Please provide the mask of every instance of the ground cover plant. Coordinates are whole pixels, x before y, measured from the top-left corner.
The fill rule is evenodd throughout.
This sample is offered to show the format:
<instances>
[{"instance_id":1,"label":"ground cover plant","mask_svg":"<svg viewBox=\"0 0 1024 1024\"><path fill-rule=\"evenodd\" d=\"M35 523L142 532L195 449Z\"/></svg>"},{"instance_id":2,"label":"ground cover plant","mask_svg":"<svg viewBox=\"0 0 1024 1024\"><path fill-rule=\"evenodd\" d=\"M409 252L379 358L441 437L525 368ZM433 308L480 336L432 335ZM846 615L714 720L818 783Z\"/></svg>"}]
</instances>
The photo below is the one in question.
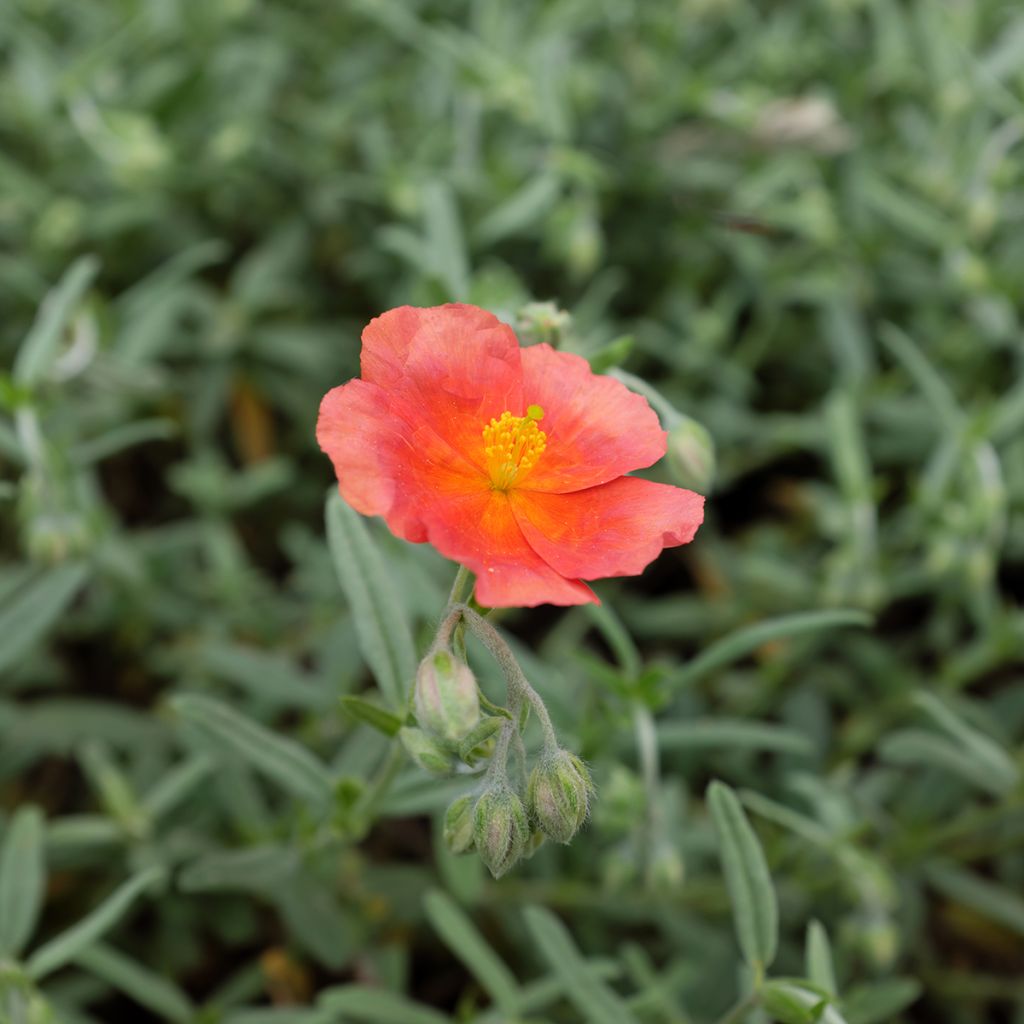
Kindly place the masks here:
<instances>
[{"instance_id":1,"label":"ground cover plant","mask_svg":"<svg viewBox=\"0 0 1024 1024\"><path fill-rule=\"evenodd\" d=\"M0 9L0 808L0 1021L298 1024L874 1022L1024 1022L1024 613L1024 348L1022 344L1024 17L1014 3L918 0L438 2L266 0L11 0ZM513 325L523 346L547 342L645 397L669 434L668 456L643 476L706 495L705 520L693 543L668 550L641 575L595 582L601 606L509 608L489 618L546 708L559 743L594 779L588 820L569 845L547 840L495 880L445 815L475 777L431 774L392 733L451 595L456 565L344 505L314 432L324 391L359 375L360 329L385 309L469 302ZM501 668L470 630L464 652L488 701L503 706ZM494 738L482 734L463 760L484 764ZM544 742L534 713L522 738L530 756Z\"/></svg>"}]
</instances>

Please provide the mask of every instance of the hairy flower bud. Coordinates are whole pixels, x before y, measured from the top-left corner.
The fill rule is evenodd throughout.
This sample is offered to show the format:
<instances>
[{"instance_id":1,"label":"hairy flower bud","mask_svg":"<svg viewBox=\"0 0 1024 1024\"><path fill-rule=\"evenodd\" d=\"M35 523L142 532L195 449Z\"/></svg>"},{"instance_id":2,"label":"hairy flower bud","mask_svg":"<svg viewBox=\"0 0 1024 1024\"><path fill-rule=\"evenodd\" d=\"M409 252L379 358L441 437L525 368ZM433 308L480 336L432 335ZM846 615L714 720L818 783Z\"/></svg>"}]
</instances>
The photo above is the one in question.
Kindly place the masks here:
<instances>
[{"instance_id":1,"label":"hairy flower bud","mask_svg":"<svg viewBox=\"0 0 1024 1024\"><path fill-rule=\"evenodd\" d=\"M414 695L415 714L420 726L437 739L447 743L456 743L474 728L479 720L479 697L475 678L468 665L458 659L448 649L430 652L421 662L417 672Z\"/></svg>"},{"instance_id":2,"label":"hairy flower bud","mask_svg":"<svg viewBox=\"0 0 1024 1024\"><path fill-rule=\"evenodd\" d=\"M554 302L545 301L528 303L518 311L516 327L518 331L529 343L542 342L547 343L557 348L572 329L572 315L560 308Z\"/></svg>"},{"instance_id":3,"label":"hairy flower bud","mask_svg":"<svg viewBox=\"0 0 1024 1024\"><path fill-rule=\"evenodd\" d=\"M479 799L474 810L473 839L477 850L485 864L496 879L508 871L521 856L530 837L530 831L526 812L521 800L507 785L500 785L486 791Z\"/></svg>"},{"instance_id":4,"label":"hairy flower bud","mask_svg":"<svg viewBox=\"0 0 1024 1024\"><path fill-rule=\"evenodd\" d=\"M676 484L707 494L713 481L715 469L715 454L714 443L707 429L694 419L685 416L668 432L667 445L667 456Z\"/></svg>"},{"instance_id":5,"label":"hairy flower bud","mask_svg":"<svg viewBox=\"0 0 1024 1024\"><path fill-rule=\"evenodd\" d=\"M474 839L474 811L473 802L474 798L470 794L458 798L450 804L445 814L443 828L443 837L446 845L452 853L459 854L469 851L473 847Z\"/></svg>"},{"instance_id":6,"label":"hairy flower bud","mask_svg":"<svg viewBox=\"0 0 1024 1024\"><path fill-rule=\"evenodd\" d=\"M449 775L452 769L452 760L448 752L422 730L403 726L398 732L398 736L406 751L419 766L430 773L440 775Z\"/></svg>"},{"instance_id":7,"label":"hairy flower bud","mask_svg":"<svg viewBox=\"0 0 1024 1024\"><path fill-rule=\"evenodd\" d=\"M588 814L593 785L588 770L580 759L567 751L559 750L554 755L544 758L531 774L528 787L528 802L531 813L539 828L552 840L567 844L583 824Z\"/></svg>"}]
</instances>

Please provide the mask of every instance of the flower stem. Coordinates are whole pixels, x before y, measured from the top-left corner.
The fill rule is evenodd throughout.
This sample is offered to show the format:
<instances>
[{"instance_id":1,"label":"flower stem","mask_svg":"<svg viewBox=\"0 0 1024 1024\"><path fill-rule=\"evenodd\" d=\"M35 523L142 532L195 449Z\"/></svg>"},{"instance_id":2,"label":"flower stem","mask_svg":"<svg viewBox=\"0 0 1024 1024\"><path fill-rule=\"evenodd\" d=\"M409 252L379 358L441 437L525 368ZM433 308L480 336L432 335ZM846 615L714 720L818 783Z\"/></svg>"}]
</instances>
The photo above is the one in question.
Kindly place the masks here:
<instances>
[{"instance_id":1,"label":"flower stem","mask_svg":"<svg viewBox=\"0 0 1024 1024\"><path fill-rule=\"evenodd\" d=\"M543 732L545 752L551 753L558 749L557 737L544 703L528 681L511 650L496 629L481 616L466 605L461 605L461 611L465 622L476 637L487 649L501 669L508 687L510 708L514 713L525 699L536 713Z\"/></svg>"},{"instance_id":2,"label":"flower stem","mask_svg":"<svg viewBox=\"0 0 1024 1024\"><path fill-rule=\"evenodd\" d=\"M470 571L464 566L460 565L454 581L452 587L448 600L448 607L452 607L463 602L465 591L471 577Z\"/></svg>"}]
</instances>

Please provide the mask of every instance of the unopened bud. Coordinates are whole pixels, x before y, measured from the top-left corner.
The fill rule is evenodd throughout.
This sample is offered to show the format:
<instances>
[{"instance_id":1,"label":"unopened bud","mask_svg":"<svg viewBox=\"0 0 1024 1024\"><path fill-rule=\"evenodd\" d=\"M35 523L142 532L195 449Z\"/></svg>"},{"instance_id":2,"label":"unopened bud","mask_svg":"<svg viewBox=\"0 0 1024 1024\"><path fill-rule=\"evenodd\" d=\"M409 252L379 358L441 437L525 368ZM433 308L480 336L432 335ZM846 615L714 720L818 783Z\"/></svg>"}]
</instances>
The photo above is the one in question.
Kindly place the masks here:
<instances>
[{"instance_id":1,"label":"unopened bud","mask_svg":"<svg viewBox=\"0 0 1024 1024\"><path fill-rule=\"evenodd\" d=\"M414 695L415 713L419 725L438 740L455 744L474 728L479 720L479 697L475 678L470 668L447 650L438 650L427 655L420 664L417 674Z\"/></svg>"},{"instance_id":2,"label":"unopened bud","mask_svg":"<svg viewBox=\"0 0 1024 1024\"><path fill-rule=\"evenodd\" d=\"M473 796L465 795L452 802L445 813L443 828L443 837L446 845L452 853L459 854L469 851L473 845L474 819Z\"/></svg>"},{"instance_id":3,"label":"unopened bud","mask_svg":"<svg viewBox=\"0 0 1024 1024\"><path fill-rule=\"evenodd\" d=\"M538 826L548 837L557 842L568 843L586 820L593 788L588 770L579 758L562 749L552 756L544 758L531 774L528 787L528 801L532 815Z\"/></svg>"},{"instance_id":4,"label":"unopened bud","mask_svg":"<svg viewBox=\"0 0 1024 1024\"><path fill-rule=\"evenodd\" d=\"M504 784L486 791L477 802L474 812L474 826L473 837L476 848L482 859L495 878L499 878L509 870L522 855L530 835L526 811L519 797Z\"/></svg>"},{"instance_id":5,"label":"unopened bud","mask_svg":"<svg viewBox=\"0 0 1024 1024\"><path fill-rule=\"evenodd\" d=\"M666 840L658 842L647 866L646 879L648 887L656 892L672 893L679 890L682 886L685 875L685 866L681 855L674 844Z\"/></svg>"},{"instance_id":6,"label":"unopened bud","mask_svg":"<svg viewBox=\"0 0 1024 1024\"><path fill-rule=\"evenodd\" d=\"M710 490L714 478L715 466L715 452L713 439L704 426L692 418L685 416L669 431L667 441L667 454L670 468L677 484L704 494Z\"/></svg>"},{"instance_id":7,"label":"unopened bud","mask_svg":"<svg viewBox=\"0 0 1024 1024\"><path fill-rule=\"evenodd\" d=\"M527 303L518 312L516 327L519 334L527 344L539 342L547 343L557 348L570 331L572 323L571 315L551 301Z\"/></svg>"},{"instance_id":8,"label":"unopened bud","mask_svg":"<svg viewBox=\"0 0 1024 1024\"><path fill-rule=\"evenodd\" d=\"M403 726L398 733L399 739L412 759L423 769L433 774L444 775L450 774L452 769L452 759L445 749L422 730Z\"/></svg>"}]
</instances>

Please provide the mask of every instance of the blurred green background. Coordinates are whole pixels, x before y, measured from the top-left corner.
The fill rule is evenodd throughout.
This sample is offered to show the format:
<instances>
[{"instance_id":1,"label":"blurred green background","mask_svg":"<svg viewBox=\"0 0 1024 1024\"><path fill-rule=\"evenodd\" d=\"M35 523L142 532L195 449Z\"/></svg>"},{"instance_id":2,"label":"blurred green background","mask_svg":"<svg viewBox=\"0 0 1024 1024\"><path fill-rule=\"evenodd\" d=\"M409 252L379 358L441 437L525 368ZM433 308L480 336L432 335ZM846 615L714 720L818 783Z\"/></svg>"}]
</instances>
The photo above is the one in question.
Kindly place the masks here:
<instances>
[{"instance_id":1,"label":"blurred green background","mask_svg":"<svg viewBox=\"0 0 1024 1024\"><path fill-rule=\"evenodd\" d=\"M847 1022L1024 1023L1024 612L1024 356L1020 320L1024 287L1024 13L1008 0L632 0L347 0L7 0L0 8L0 544L0 1013L6 1020L255 1024L503 1022L712 1022L745 985L703 789L717 776L738 790L764 847L780 899L782 942L774 973L823 977L825 934ZM320 396L357 372L359 329L382 309L459 299L521 324L524 343L555 329L560 344L645 380L669 425L679 411L707 427L718 451L706 522L693 546L667 553L639 579L598 584L603 611L541 609L502 616L566 743L590 762L600 790L593 822L570 848L546 848L499 883L441 849L436 818L466 783L432 780L408 762L387 789L377 783L388 740L342 713L338 698L374 686L325 537L323 506L332 475L312 436ZM375 522L369 530L422 650L454 572L431 551L399 543ZM694 486L697 450L682 448L658 478ZM540 300L571 313L553 328Z\"/></svg>"}]
</instances>

